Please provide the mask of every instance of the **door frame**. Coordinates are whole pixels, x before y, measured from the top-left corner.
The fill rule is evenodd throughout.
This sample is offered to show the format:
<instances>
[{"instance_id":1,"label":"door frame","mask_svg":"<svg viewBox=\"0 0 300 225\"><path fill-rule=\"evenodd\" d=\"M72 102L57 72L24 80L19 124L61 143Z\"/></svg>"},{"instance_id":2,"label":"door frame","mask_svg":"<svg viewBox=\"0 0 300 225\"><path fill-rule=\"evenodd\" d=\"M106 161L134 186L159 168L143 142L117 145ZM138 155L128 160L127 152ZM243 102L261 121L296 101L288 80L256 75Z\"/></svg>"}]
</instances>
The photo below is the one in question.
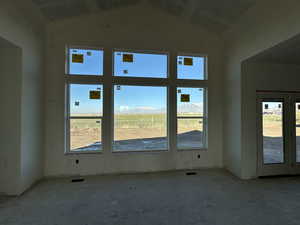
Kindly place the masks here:
<instances>
[{"instance_id":1,"label":"door frame","mask_svg":"<svg viewBox=\"0 0 300 225\"><path fill-rule=\"evenodd\" d=\"M292 147L291 162L291 169L290 174L294 175L296 174L300 174L300 160L298 163L297 160L297 142L296 123L296 104L299 103L300 103L300 92L293 92L290 98L291 109L295 109L293 110L291 110L291 121L293 122L291 126L291 137L292 135L291 142Z\"/></svg>"},{"instance_id":2,"label":"door frame","mask_svg":"<svg viewBox=\"0 0 300 225\"><path fill-rule=\"evenodd\" d=\"M257 176L263 176L282 175L291 173L292 155L291 150L292 152L293 143L291 142L292 138L292 134L290 126L286 125L291 118L292 114L290 108L290 93L276 92L257 92L256 97L256 103L257 111L256 115L257 119L256 118L257 124ZM263 139L262 108L262 102L269 101L273 101L275 100L282 101L283 105L282 109L283 111L282 116L283 142L284 162L276 164L264 164Z\"/></svg>"}]
</instances>

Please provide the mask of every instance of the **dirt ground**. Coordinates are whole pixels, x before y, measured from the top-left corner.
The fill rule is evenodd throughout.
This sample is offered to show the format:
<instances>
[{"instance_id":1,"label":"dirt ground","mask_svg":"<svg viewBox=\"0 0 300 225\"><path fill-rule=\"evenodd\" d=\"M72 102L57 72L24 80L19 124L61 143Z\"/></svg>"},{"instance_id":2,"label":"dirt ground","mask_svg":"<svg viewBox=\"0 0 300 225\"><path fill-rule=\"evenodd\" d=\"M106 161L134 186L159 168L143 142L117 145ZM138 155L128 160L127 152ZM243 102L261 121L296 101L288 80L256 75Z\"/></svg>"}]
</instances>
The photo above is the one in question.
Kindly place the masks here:
<instances>
[{"instance_id":1,"label":"dirt ground","mask_svg":"<svg viewBox=\"0 0 300 225\"><path fill-rule=\"evenodd\" d=\"M123 115L119 117L114 131L115 142L118 141L134 140L139 139L162 138L166 139L167 135L166 119L161 115L141 115L141 121L137 120L137 115ZM71 120L70 129L70 140L71 150L74 150L95 144L99 147L102 141L101 120L91 119L75 119ZM202 131L202 121L199 121L199 119L189 119L185 120L178 120L178 134L182 134L187 133L193 131Z\"/></svg>"}]
</instances>

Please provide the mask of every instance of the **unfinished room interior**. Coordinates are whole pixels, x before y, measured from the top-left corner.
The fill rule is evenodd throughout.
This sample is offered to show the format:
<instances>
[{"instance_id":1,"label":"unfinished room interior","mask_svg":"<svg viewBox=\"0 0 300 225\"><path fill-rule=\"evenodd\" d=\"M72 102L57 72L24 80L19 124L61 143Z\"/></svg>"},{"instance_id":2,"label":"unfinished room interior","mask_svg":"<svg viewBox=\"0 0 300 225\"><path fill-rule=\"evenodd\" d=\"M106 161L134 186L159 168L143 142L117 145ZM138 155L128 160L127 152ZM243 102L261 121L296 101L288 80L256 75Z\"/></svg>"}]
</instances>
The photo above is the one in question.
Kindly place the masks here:
<instances>
[{"instance_id":1,"label":"unfinished room interior","mask_svg":"<svg viewBox=\"0 0 300 225\"><path fill-rule=\"evenodd\" d=\"M300 0L0 0L0 97L1 101L0 120L0 225L158 225L300 225Z\"/></svg>"}]
</instances>

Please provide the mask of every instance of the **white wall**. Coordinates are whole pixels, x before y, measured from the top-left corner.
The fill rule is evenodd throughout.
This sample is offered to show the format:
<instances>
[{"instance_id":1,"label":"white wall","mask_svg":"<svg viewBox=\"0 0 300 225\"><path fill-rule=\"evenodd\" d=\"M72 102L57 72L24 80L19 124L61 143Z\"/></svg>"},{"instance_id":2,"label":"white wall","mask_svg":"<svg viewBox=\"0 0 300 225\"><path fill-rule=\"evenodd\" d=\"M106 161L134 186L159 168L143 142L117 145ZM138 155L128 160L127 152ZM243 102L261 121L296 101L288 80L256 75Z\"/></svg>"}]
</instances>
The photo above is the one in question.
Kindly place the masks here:
<instances>
[{"instance_id":1,"label":"white wall","mask_svg":"<svg viewBox=\"0 0 300 225\"><path fill-rule=\"evenodd\" d=\"M0 112L0 118L1 122L0 131L0 141L1 145L0 154L0 177L1 179L0 192L9 194L13 193L18 189L20 176L20 147L21 143L20 136L20 131L21 93L21 59L22 53L21 49L2 39L0 39L0 101L2 106Z\"/></svg>"},{"instance_id":2,"label":"white wall","mask_svg":"<svg viewBox=\"0 0 300 225\"><path fill-rule=\"evenodd\" d=\"M47 56L46 97L46 159L45 176L52 176L78 174L95 174L137 172L195 168L208 167L222 167L222 110L223 66L222 61L223 43L218 37L203 30L198 26L187 24L178 18L166 14L147 5L140 5L132 7L116 10L96 15L85 16L49 24L47 31ZM209 54L209 151L198 151L178 152L174 151L161 153L132 153L112 154L108 149L102 154L80 155L76 156L64 155L64 88L65 48L66 44L104 47L107 52L114 48L121 48L130 49L168 51L174 54L178 52ZM80 167L76 168L74 159L80 159ZM201 153L201 159L196 158Z\"/></svg>"},{"instance_id":3,"label":"white wall","mask_svg":"<svg viewBox=\"0 0 300 225\"><path fill-rule=\"evenodd\" d=\"M246 81L243 80L241 63L246 59L257 54L262 51L274 46L297 35L300 31L299 13L300 7L300 2L296 0L265 0L259 2L246 13L236 25L228 32L224 36L226 41L225 74L225 96L224 131L224 159L225 167L233 173L242 178L249 178L254 177L246 170L247 158L243 148L246 146L244 142L245 138L243 132L243 125L242 104L248 104L247 99L243 99L242 92L243 84L247 85Z\"/></svg>"},{"instance_id":4,"label":"white wall","mask_svg":"<svg viewBox=\"0 0 300 225\"><path fill-rule=\"evenodd\" d=\"M42 66L43 58L43 39L44 37L43 20L37 12L30 7L30 1L8 0L2 0L0 3L0 37L8 41L20 49L17 54L21 56L21 62L13 60L11 56L15 50L6 49L1 52L7 51L6 56L10 57L10 63L5 66L14 67L13 63L21 63L21 70L14 71L15 68L8 68L9 73L0 76L11 86L5 86L5 83L1 83L1 88L7 94L11 90L12 95L6 95L7 106L16 111L11 113L11 118L14 114L17 117L12 122L15 126L11 134L7 133L3 136L7 141L7 145L1 144L0 151L9 152L10 157L8 155L1 160L2 166L9 165L10 169L5 170L5 174L1 174L0 180L2 177L10 177L5 186L0 182L0 192L13 195L21 193L36 181L42 177L43 173L43 92L43 70ZM0 118L6 122L10 117L6 117ZM10 135L15 135L12 141ZM19 140L14 143L14 140Z\"/></svg>"}]
</instances>

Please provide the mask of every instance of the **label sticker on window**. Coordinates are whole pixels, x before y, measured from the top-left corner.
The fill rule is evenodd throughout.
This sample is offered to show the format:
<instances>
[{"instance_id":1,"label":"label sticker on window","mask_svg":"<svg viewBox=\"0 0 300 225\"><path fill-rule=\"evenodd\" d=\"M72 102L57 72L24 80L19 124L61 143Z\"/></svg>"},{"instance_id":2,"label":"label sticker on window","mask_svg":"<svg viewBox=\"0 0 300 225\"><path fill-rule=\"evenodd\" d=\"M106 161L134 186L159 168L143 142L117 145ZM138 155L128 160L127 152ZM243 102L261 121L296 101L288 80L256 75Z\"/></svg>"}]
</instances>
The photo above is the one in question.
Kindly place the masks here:
<instances>
[{"instance_id":1,"label":"label sticker on window","mask_svg":"<svg viewBox=\"0 0 300 225\"><path fill-rule=\"evenodd\" d=\"M188 94L181 94L181 102L190 102L190 95Z\"/></svg>"},{"instance_id":2,"label":"label sticker on window","mask_svg":"<svg viewBox=\"0 0 300 225\"><path fill-rule=\"evenodd\" d=\"M89 95L90 93L90 99L101 99L101 92L99 91L90 91Z\"/></svg>"},{"instance_id":3,"label":"label sticker on window","mask_svg":"<svg viewBox=\"0 0 300 225\"><path fill-rule=\"evenodd\" d=\"M72 62L75 63L84 63L84 55L82 54L72 54Z\"/></svg>"},{"instance_id":4,"label":"label sticker on window","mask_svg":"<svg viewBox=\"0 0 300 225\"><path fill-rule=\"evenodd\" d=\"M186 58L185 56L184 61L184 65L187 66L193 66L193 58Z\"/></svg>"},{"instance_id":5,"label":"label sticker on window","mask_svg":"<svg viewBox=\"0 0 300 225\"><path fill-rule=\"evenodd\" d=\"M125 62L132 63L133 61L133 54L123 54L123 62Z\"/></svg>"}]
</instances>

